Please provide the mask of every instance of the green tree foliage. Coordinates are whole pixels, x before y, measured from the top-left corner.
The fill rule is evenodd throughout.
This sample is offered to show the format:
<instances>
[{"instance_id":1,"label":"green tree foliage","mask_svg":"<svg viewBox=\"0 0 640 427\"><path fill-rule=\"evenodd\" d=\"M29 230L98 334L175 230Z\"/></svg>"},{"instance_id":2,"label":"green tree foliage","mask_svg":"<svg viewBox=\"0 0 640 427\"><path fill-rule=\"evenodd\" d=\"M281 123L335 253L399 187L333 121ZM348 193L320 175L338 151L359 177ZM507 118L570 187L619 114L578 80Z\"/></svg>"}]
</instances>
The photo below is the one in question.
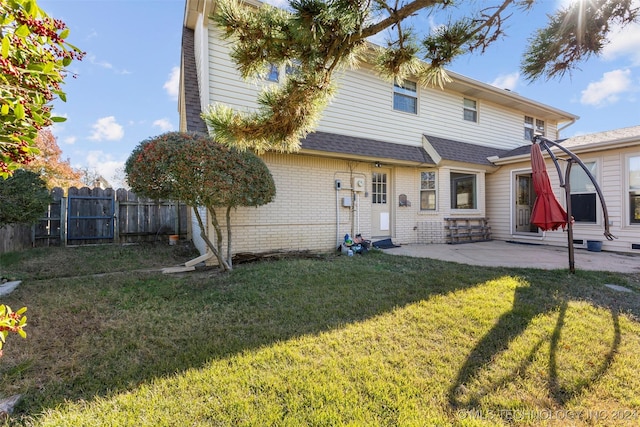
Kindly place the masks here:
<instances>
[{"instance_id":1,"label":"green tree foliage","mask_svg":"<svg viewBox=\"0 0 640 427\"><path fill-rule=\"evenodd\" d=\"M7 336L11 333L15 333L26 339L26 333L23 328L26 327L27 317L23 315L27 311L27 307L23 307L17 311L12 311L10 307L5 305L0 305L0 358L3 354L2 349L6 341Z\"/></svg>"},{"instance_id":2,"label":"green tree foliage","mask_svg":"<svg viewBox=\"0 0 640 427\"><path fill-rule=\"evenodd\" d=\"M35 0L1 0L0 5L0 176L6 178L15 170L28 163L37 151L35 139L39 130L50 125L55 121L61 121L65 119L52 116L52 101L56 98L66 101L65 93L60 89L66 74L66 69L73 60L81 59L83 54L80 50L66 42L69 30L62 21L49 17L37 4Z\"/></svg>"},{"instance_id":3,"label":"green tree foliage","mask_svg":"<svg viewBox=\"0 0 640 427\"><path fill-rule=\"evenodd\" d=\"M382 77L401 81L410 76L422 84L442 87L450 81L444 68L459 56L484 50L505 35L505 24L513 13L524 13L542 0L500 0L477 2L482 8L460 17L459 1L450 0L290 0L286 11L265 4L258 8L235 0L218 0L218 6L212 18L233 45L231 54L243 78L250 79L265 74L269 66L293 65L298 69L280 86L271 86L258 95L259 108L254 112L239 112L220 104L211 106L202 116L217 141L242 149L293 151L299 150L299 140L313 130L322 112L335 92L333 77L336 70L353 67L364 61L373 63ZM523 58L522 69L527 80L561 77L591 55L598 54L606 43L612 24L625 25L638 20L638 9L633 7L632 0L579 0L549 17L549 24L535 34ZM446 15L450 21L419 39L410 24L410 18L417 13ZM368 38L383 31L392 35L383 49L367 43ZM471 11L473 2L465 2Z\"/></svg>"},{"instance_id":4,"label":"green tree foliage","mask_svg":"<svg viewBox=\"0 0 640 427\"><path fill-rule=\"evenodd\" d=\"M0 179L0 228L9 224L20 223L26 224L33 223L46 212L48 206L52 199L44 181L36 173L24 170L17 170L11 177L4 179Z\"/></svg>"},{"instance_id":5,"label":"green tree foliage","mask_svg":"<svg viewBox=\"0 0 640 427\"><path fill-rule=\"evenodd\" d=\"M203 206L208 210L216 235L215 245L205 233L206 228L198 211L194 210L202 231L202 236L223 270L232 270L231 209L239 207L257 207L271 202L275 195L275 186L272 176L264 162L252 152L233 149L217 143L204 135L175 132L170 132L143 141L135 148L125 164L125 170L130 187L134 192L151 198L181 200L194 207ZM227 236L226 255L223 250L223 235L218 215L217 208L225 209Z\"/></svg>"}]
</instances>

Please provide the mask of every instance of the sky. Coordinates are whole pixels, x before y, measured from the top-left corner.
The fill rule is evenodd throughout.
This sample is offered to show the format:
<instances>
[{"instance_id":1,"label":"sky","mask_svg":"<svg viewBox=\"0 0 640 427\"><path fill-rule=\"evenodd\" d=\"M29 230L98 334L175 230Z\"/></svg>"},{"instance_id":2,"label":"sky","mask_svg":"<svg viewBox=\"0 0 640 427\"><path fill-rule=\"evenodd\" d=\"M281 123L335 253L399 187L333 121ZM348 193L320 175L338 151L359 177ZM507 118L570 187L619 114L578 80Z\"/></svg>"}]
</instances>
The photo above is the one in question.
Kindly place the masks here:
<instances>
[{"instance_id":1,"label":"sky","mask_svg":"<svg viewBox=\"0 0 640 427\"><path fill-rule=\"evenodd\" d=\"M124 186L124 163L134 148L145 139L179 129L177 102L178 97L181 37L185 0L38 0L38 5L50 15L63 20L71 30L68 41L87 53L83 60L72 63L69 70L74 76L67 77L63 89L67 95L67 102L55 101L54 114L68 119L52 128L65 159L69 159L73 167L98 172L115 187ZM579 116L580 120L562 131L561 138L640 125L640 24L615 33L601 56L591 58L571 74L560 80L541 80L529 85L519 72L521 57L528 38L545 23L545 15L556 9L563 0L541 0L532 12L514 14L507 23L505 39L497 41L484 55L474 54L459 59L447 68L465 76L515 92L523 96ZM418 28L427 29L445 23L432 16L425 16L415 21ZM483 5L479 0L468 4Z\"/></svg>"}]
</instances>

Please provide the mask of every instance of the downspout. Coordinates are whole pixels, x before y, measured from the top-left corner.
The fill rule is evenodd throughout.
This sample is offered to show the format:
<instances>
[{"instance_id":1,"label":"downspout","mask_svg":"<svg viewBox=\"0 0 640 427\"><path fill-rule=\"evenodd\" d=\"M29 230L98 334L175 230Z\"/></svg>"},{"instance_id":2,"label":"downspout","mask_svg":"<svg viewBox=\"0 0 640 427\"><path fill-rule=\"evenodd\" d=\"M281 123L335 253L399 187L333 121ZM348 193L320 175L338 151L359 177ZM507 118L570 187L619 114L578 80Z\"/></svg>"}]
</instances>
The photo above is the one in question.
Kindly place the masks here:
<instances>
[{"instance_id":1,"label":"downspout","mask_svg":"<svg viewBox=\"0 0 640 427\"><path fill-rule=\"evenodd\" d=\"M340 245L341 240L340 239L340 215L339 210L340 212L339 199L339 193L340 189L339 188L338 181L334 179L334 185L336 193L336 245Z\"/></svg>"},{"instance_id":2,"label":"downspout","mask_svg":"<svg viewBox=\"0 0 640 427\"><path fill-rule=\"evenodd\" d=\"M572 125L575 124L576 120L577 119L573 119L565 125L560 128L557 129L558 138L559 138L560 132Z\"/></svg>"}]
</instances>

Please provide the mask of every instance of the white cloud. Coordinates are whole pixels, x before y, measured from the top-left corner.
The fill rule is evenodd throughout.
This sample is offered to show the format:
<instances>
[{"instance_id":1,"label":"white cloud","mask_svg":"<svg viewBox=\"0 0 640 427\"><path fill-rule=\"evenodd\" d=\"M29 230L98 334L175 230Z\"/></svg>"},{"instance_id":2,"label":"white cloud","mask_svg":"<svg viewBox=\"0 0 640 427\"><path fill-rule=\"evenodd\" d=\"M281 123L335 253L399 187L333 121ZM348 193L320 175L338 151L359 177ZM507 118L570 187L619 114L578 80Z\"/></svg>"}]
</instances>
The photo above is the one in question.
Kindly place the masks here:
<instances>
[{"instance_id":1,"label":"white cloud","mask_svg":"<svg viewBox=\"0 0 640 427\"><path fill-rule=\"evenodd\" d=\"M87 155L84 163L88 170L97 172L111 184L113 188L117 188L126 187L125 178L122 172L124 170L125 160L121 161L114 159L112 155L99 150L97 151L90 151Z\"/></svg>"},{"instance_id":2,"label":"white cloud","mask_svg":"<svg viewBox=\"0 0 640 427\"><path fill-rule=\"evenodd\" d=\"M95 55L89 55L88 58L90 63L97 66L108 70L112 70L115 74L120 75L128 75L133 73L126 69L120 69L116 68L113 64L107 61L102 60L98 60Z\"/></svg>"},{"instance_id":3,"label":"white cloud","mask_svg":"<svg viewBox=\"0 0 640 427\"><path fill-rule=\"evenodd\" d=\"M581 91L582 95L580 101L583 105L602 106L608 104L612 104L618 101L621 94L631 90L632 85L630 69L619 70L621 69L604 73L602 77L599 81L590 83L585 90Z\"/></svg>"},{"instance_id":4,"label":"white cloud","mask_svg":"<svg viewBox=\"0 0 640 427\"><path fill-rule=\"evenodd\" d=\"M638 47L640 44L640 24L634 23L635 24L630 24L620 30L612 32L610 39L610 43L603 48L602 57L606 60L614 60L622 57L630 59L633 66L640 66L640 51Z\"/></svg>"},{"instance_id":5,"label":"white cloud","mask_svg":"<svg viewBox=\"0 0 640 427\"><path fill-rule=\"evenodd\" d=\"M156 120L153 122L153 126L158 127L159 127L161 131L166 132L174 130L173 125L167 118L163 118L161 119Z\"/></svg>"},{"instance_id":6,"label":"white cloud","mask_svg":"<svg viewBox=\"0 0 640 427\"><path fill-rule=\"evenodd\" d=\"M164 83L163 87L168 94L172 100L178 100L179 86L180 72L180 68L176 66L177 67L173 67L169 75L168 80Z\"/></svg>"},{"instance_id":7,"label":"white cloud","mask_svg":"<svg viewBox=\"0 0 640 427\"><path fill-rule=\"evenodd\" d=\"M90 55L88 58L90 63L106 69L113 69L113 65L110 63L106 61L98 60L97 59L95 55Z\"/></svg>"},{"instance_id":8,"label":"white cloud","mask_svg":"<svg viewBox=\"0 0 640 427\"><path fill-rule=\"evenodd\" d=\"M89 139L98 141L107 140L113 141L122 139L124 135L124 130L122 126L116 122L115 116L110 116L98 119L92 126L93 131L89 138Z\"/></svg>"},{"instance_id":9,"label":"white cloud","mask_svg":"<svg viewBox=\"0 0 640 427\"><path fill-rule=\"evenodd\" d=\"M520 76L520 72L515 72L513 73L504 75L500 75L493 81L489 84L502 89L514 90L518 83Z\"/></svg>"},{"instance_id":10,"label":"white cloud","mask_svg":"<svg viewBox=\"0 0 640 427\"><path fill-rule=\"evenodd\" d=\"M69 136L63 139L63 143L67 145L73 145L77 141L77 137L73 136Z\"/></svg>"}]
</instances>

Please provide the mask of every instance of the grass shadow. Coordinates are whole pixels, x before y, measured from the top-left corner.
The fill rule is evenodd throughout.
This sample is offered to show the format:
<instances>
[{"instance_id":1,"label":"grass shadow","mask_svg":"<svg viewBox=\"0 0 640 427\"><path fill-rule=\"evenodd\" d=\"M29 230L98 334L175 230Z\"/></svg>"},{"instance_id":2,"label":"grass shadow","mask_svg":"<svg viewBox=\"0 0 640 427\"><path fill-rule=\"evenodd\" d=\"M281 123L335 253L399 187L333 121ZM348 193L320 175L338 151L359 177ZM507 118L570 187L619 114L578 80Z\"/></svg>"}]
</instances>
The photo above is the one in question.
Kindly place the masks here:
<instances>
[{"instance_id":1,"label":"grass shadow","mask_svg":"<svg viewBox=\"0 0 640 427\"><path fill-rule=\"evenodd\" d=\"M211 362L301 336L318 334L375 317L416 302L469 289L503 276L522 276L532 285L515 289L513 308L499 317L497 323L469 354L450 391L450 403L459 407L469 403L461 401L459 389L525 330L534 317L560 309L564 301L587 299L598 305L637 312L640 302L636 300L620 301L606 292L592 291L594 280L624 284L622 276L602 273L568 275L540 270L477 267L439 261L371 253L365 256L342 257L264 262L240 266L230 274L222 275L213 270L173 276L144 272L91 277L27 281L5 302L14 307L25 305L29 306L28 340L12 341L0 368L3 395L24 393L24 398L16 409L19 416L35 416L69 401L83 401L134 389L157 379L199 368ZM541 346L541 342L528 354L530 359ZM558 382L557 399L564 392ZM521 369L529 363L525 357Z\"/></svg>"},{"instance_id":2,"label":"grass shadow","mask_svg":"<svg viewBox=\"0 0 640 427\"><path fill-rule=\"evenodd\" d=\"M453 411L462 409L475 410L483 406L483 400L491 393L524 376L528 368L543 350L548 346L549 361L548 366L547 392L553 406L562 408L568 402L580 395L606 373L613 363L622 341L620 322L620 314L623 313L633 319L640 319L640 298L637 293L625 294L626 298L604 286L593 286L593 281L608 283L617 276L613 273L597 272L580 272L575 276L569 275L553 284L543 279L546 273L537 274L543 281L515 289L513 307L501 315L494 326L480 339L467 356L448 392L449 405ZM580 373L581 377L568 384L562 383L560 372L560 355L562 333L570 303L585 303L611 312L612 336L607 344L609 349L600 353L600 360L588 362L591 366ZM508 374L492 379L490 386L476 386L475 390L471 385L483 372L489 370L496 359L512 345L528 328L534 318L544 315L551 315L557 312L557 319L551 336L539 339L516 367ZM542 290L555 297L541 299L536 295ZM558 274L558 278L563 277L562 273L549 271L548 274ZM607 331L595 330L596 335L605 334Z\"/></svg>"},{"instance_id":3,"label":"grass shadow","mask_svg":"<svg viewBox=\"0 0 640 427\"><path fill-rule=\"evenodd\" d=\"M370 253L365 256L294 260L257 263L240 266L230 274L223 275L214 270L171 276L148 272L89 277L26 281L7 302L12 306L28 305L29 309L28 339L10 342L11 355L7 354L0 366L0 378L6 394L24 393L23 399L16 409L18 415L33 416L68 401L85 400L133 389L154 379L201 367L208 362L304 335L317 334L374 317L415 302L474 286L505 274L505 269L460 268L454 263L392 256L380 253Z\"/></svg>"}]
</instances>

